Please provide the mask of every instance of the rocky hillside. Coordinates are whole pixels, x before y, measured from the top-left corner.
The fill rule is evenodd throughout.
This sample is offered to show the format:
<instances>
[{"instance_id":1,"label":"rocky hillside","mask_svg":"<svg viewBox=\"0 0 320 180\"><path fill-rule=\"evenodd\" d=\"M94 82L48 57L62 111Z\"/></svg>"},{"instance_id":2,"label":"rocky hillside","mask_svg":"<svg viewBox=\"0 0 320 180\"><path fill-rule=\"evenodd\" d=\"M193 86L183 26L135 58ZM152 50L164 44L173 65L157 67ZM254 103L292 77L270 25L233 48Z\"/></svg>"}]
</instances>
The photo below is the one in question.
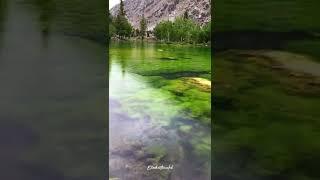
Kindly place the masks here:
<instances>
[{"instance_id":1,"label":"rocky hillside","mask_svg":"<svg viewBox=\"0 0 320 180\"><path fill-rule=\"evenodd\" d=\"M210 0L125 0L124 3L128 19L135 28L139 28L139 23L143 13L148 21L148 30L153 29L156 25L158 23L162 20L173 20L177 17L183 15L187 11L190 17L200 24L203 24L209 22L211 18L210 6ZM113 16L117 14L119 9L119 5L117 5L110 10L110 11Z\"/></svg>"}]
</instances>

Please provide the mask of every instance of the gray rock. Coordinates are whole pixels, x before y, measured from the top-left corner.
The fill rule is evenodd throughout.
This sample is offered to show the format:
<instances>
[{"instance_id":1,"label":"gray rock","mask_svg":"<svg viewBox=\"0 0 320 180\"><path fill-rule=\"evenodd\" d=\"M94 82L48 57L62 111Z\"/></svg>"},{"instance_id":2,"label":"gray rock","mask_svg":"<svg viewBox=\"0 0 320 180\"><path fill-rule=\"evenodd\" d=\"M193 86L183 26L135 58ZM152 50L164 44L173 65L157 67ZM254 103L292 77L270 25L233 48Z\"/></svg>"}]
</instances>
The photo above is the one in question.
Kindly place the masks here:
<instances>
[{"instance_id":1,"label":"gray rock","mask_svg":"<svg viewBox=\"0 0 320 180\"><path fill-rule=\"evenodd\" d=\"M211 7L210 0L124 0L125 9L128 19L135 29L139 28L139 24L143 14L144 14L148 22L148 30L152 30L157 24L163 20L173 20L177 17L181 16L187 11L190 17L200 24L202 25L205 24L211 20L211 16L210 7ZM117 5L111 9L110 12L113 16L117 15L119 9L119 5Z\"/></svg>"}]
</instances>

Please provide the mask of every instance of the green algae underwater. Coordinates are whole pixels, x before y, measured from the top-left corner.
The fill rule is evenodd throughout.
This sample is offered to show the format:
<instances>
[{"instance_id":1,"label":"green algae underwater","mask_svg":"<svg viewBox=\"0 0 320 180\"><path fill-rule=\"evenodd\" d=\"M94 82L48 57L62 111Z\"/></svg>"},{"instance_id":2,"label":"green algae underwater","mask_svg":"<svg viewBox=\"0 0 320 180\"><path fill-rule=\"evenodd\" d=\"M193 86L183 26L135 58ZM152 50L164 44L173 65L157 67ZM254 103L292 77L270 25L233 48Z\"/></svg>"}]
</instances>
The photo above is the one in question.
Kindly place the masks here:
<instances>
[{"instance_id":1,"label":"green algae underwater","mask_svg":"<svg viewBox=\"0 0 320 180\"><path fill-rule=\"evenodd\" d=\"M109 131L109 172L111 178L132 179L211 179L211 84L207 83L211 81L211 51L209 47L199 47L137 42L111 42L109 49ZM147 170L148 165L174 165L174 170Z\"/></svg>"},{"instance_id":2,"label":"green algae underwater","mask_svg":"<svg viewBox=\"0 0 320 180\"><path fill-rule=\"evenodd\" d=\"M217 148L213 149L214 159L213 178L218 179L230 179L234 180L243 179L283 179L312 180L318 179L319 175L317 168L320 147L319 142L319 135L320 77L311 73L313 69L309 66L315 67L320 65L317 61L312 61L310 57L304 54L296 54L291 52L266 50L257 51L249 50L232 50L215 55L215 90L213 99L214 117L214 144ZM299 68L291 69L295 61L299 62ZM299 58L294 61L293 57ZM286 63L292 65L287 67ZM277 58L284 59L281 61Z\"/></svg>"},{"instance_id":3,"label":"green algae underwater","mask_svg":"<svg viewBox=\"0 0 320 180\"><path fill-rule=\"evenodd\" d=\"M319 32L320 22L313 20L320 16L319 6L320 1L314 0L270 0L266 1L254 0L224 0L215 2L215 22L213 30L216 38L215 45L218 49L214 54L214 80L215 90L213 94L214 140L212 177L216 180L313 180L320 179L319 167L320 155L320 118L320 76Z\"/></svg>"}]
</instances>

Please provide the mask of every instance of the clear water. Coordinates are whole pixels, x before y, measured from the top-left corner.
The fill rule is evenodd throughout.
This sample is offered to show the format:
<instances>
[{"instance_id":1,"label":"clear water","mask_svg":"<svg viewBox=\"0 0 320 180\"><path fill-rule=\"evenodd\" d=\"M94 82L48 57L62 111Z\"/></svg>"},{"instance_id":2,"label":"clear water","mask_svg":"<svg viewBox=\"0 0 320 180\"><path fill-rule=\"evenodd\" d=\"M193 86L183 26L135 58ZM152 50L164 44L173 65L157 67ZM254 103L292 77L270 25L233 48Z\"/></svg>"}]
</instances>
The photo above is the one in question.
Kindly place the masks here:
<instances>
[{"instance_id":1,"label":"clear water","mask_svg":"<svg viewBox=\"0 0 320 180\"><path fill-rule=\"evenodd\" d=\"M211 157L211 138L210 123L205 123L199 119L211 118L209 114L194 113L195 108L198 112L210 111L210 92L203 92L196 88L185 90L189 93L177 95L174 90L188 83L183 78L196 77L209 77L211 65L210 48L204 48L154 44L128 43L112 43L110 47L109 77L109 170L111 177L125 179L210 179ZM166 166L173 165L173 170L147 170L149 165L162 165ZM200 104L199 108L189 105L193 103Z\"/></svg>"},{"instance_id":2,"label":"clear water","mask_svg":"<svg viewBox=\"0 0 320 180\"><path fill-rule=\"evenodd\" d=\"M211 121L210 92L191 82L189 78L199 77L210 80L211 67L210 48L151 44L113 44L110 48L109 71L107 71L105 46L79 37L89 37L100 30L95 26L91 29L94 33L88 32L89 26L81 24L77 27L77 13L81 14L82 10L66 11L74 14L64 14L61 10L70 8L73 1L64 4L63 1L47 1L51 3L56 2L57 9L46 10L49 6L34 8L24 1L13 0L7 1L1 0L0 25L0 142L1 148L0 179L21 180L54 180L67 179L73 180L104 179L106 172L106 159L108 136L106 127L108 122L107 107L106 72L109 72L109 161L111 177L118 177L122 179L210 179L211 131L210 127ZM146 171L147 165L173 165L173 171ZM82 18L87 16L83 13Z\"/></svg>"}]
</instances>

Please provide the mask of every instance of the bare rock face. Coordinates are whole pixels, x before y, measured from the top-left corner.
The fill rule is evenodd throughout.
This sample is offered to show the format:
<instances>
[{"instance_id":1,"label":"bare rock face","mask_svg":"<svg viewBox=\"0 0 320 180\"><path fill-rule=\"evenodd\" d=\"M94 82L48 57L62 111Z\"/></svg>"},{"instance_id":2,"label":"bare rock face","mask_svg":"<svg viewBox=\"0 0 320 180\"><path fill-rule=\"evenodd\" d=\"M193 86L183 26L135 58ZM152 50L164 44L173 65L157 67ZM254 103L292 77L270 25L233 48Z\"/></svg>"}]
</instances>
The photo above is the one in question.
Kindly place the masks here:
<instances>
[{"instance_id":1,"label":"bare rock face","mask_svg":"<svg viewBox=\"0 0 320 180\"><path fill-rule=\"evenodd\" d=\"M134 28L139 28L139 23L143 15L143 13L148 22L148 30L152 30L160 21L165 20L169 20L173 21L176 17L181 16L187 11L190 18L194 19L198 23L202 25L209 22L211 19L211 5L210 0L125 0L124 3L127 16L130 22ZM111 9L110 12L113 16L117 15L119 9L119 5L117 5Z\"/></svg>"}]
</instances>

